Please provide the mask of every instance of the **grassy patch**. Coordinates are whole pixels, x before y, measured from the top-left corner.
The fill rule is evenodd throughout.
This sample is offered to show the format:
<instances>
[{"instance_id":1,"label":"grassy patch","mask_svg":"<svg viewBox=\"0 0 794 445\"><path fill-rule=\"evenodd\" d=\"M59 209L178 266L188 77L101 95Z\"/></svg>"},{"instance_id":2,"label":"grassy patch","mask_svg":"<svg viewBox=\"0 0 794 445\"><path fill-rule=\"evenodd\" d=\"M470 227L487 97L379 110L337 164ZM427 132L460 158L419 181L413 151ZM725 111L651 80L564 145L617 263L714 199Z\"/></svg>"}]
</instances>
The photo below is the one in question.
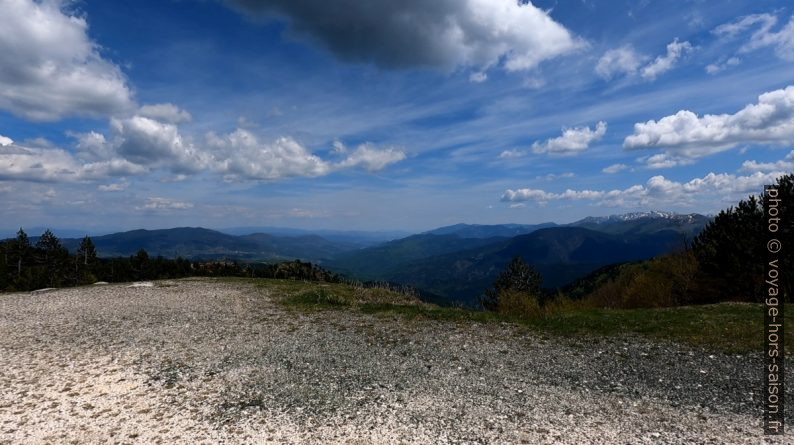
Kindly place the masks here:
<instances>
[{"instance_id":1,"label":"grassy patch","mask_svg":"<svg viewBox=\"0 0 794 445\"><path fill-rule=\"evenodd\" d=\"M353 302L347 297L335 293L328 289L319 288L305 291L287 296L281 302L287 306L305 309L330 309L339 308L352 305Z\"/></svg>"},{"instance_id":2,"label":"grassy patch","mask_svg":"<svg viewBox=\"0 0 794 445\"><path fill-rule=\"evenodd\" d=\"M761 352L763 345L763 314L761 304L733 303L647 309L598 309L561 302L545 307L540 316L519 318L495 313L443 307L422 303L413 298L386 289L353 287L345 284L311 283L289 280L256 279L254 283L266 290L287 307L302 310L328 310L344 308L378 316L449 322L510 322L538 332L564 336L593 336L637 335L655 339L672 341L729 353ZM794 344L794 329L786 329L784 342L788 345L787 352ZM794 315L788 310L785 320L790 326L794 325Z\"/></svg>"},{"instance_id":3,"label":"grassy patch","mask_svg":"<svg viewBox=\"0 0 794 445\"><path fill-rule=\"evenodd\" d=\"M667 340L710 348L729 353L743 353L763 350L763 315L761 305L752 304L722 303L720 304L653 309L584 309L561 313L553 317L538 319L524 320L523 323L535 329L562 335L576 335L595 334L600 335L637 334L652 338ZM786 343L790 345L794 344L794 334L786 331ZM794 322L794 317L787 316L786 321L790 323Z\"/></svg>"},{"instance_id":4,"label":"grassy patch","mask_svg":"<svg viewBox=\"0 0 794 445\"><path fill-rule=\"evenodd\" d=\"M491 313L452 308L424 307L407 307L396 305L381 305L373 304L361 305L360 310L365 313L400 316L412 319L427 319L443 321L510 322L524 326L534 331L569 337L574 336L610 336L634 334L654 339L677 342L728 353L745 353L761 351L763 346L762 309L760 305L751 304L723 303L710 305L655 309L571 309L558 312L554 315L542 317L518 318ZM786 329L786 345L794 345L794 332ZM794 316L786 316L786 322L794 325Z\"/></svg>"},{"instance_id":5,"label":"grassy patch","mask_svg":"<svg viewBox=\"0 0 794 445\"><path fill-rule=\"evenodd\" d=\"M369 303L358 306L362 313L375 314L386 316L399 316L411 319L427 319L440 321L459 322L478 322L483 323L497 321L503 321L503 317L491 312L475 311L466 309L431 306L412 306L393 304L387 304Z\"/></svg>"}]
</instances>

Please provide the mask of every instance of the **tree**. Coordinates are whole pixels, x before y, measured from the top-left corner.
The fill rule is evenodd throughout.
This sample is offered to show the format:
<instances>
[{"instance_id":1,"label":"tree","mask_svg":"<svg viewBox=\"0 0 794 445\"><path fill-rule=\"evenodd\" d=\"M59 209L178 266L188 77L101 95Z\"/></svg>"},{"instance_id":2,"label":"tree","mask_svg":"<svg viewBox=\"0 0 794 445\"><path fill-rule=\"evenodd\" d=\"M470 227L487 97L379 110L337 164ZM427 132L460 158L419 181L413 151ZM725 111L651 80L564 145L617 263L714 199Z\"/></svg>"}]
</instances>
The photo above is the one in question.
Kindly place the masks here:
<instances>
[{"instance_id":1,"label":"tree","mask_svg":"<svg viewBox=\"0 0 794 445\"><path fill-rule=\"evenodd\" d=\"M59 240L50 229L46 229L37 242L36 246L40 251L42 262L47 265L50 265L51 261L63 248Z\"/></svg>"},{"instance_id":2,"label":"tree","mask_svg":"<svg viewBox=\"0 0 794 445\"><path fill-rule=\"evenodd\" d=\"M532 266L527 264L518 256L515 256L505 269L494 282L491 288L487 289L481 299L481 304L485 310L498 311L501 295L506 292L517 293L524 295L527 298L535 299L539 304L543 304L541 290L542 277Z\"/></svg>"},{"instance_id":3,"label":"tree","mask_svg":"<svg viewBox=\"0 0 794 445\"><path fill-rule=\"evenodd\" d=\"M69 257L69 253L61 244L60 240L47 228L36 243L40 264L44 266L44 276L46 279L42 283L48 283L49 286L56 287L61 286L66 271L67 261Z\"/></svg>"},{"instance_id":4,"label":"tree","mask_svg":"<svg viewBox=\"0 0 794 445\"><path fill-rule=\"evenodd\" d=\"M17 278L20 278L22 273L23 264L28 261L31 249L31 245L28 237L22 228L20 228L16 238L13 242L12 253L17 267Z\"/></svg>"},{"instance_id":5,"label":"tree","mask_svg":"<svg viewBox=\"0 0 794 445\"><path fill-rule=\"evenodd\" d=\"M140 280L149 278L148 274L149 270L149 256L145 249L141 248L136 254L135 256L130 257L130 265L136 279Z\"/></svg>"},{"instance_id":6,"label":"tree","mask_svg":"<svg viewBox=\"0 0 794 445\"><path fill-rule=\"evenodd\" d=\"M767 218L763 207L766 197L749 196L747 200L740 201L735 208L731 207L720 212L693 241L692 249L714 294L710 299L716 301L734 299L749 301L761 301L764 294L767 257L767 242L770 237ZM780 231L774 235L781 241L783 248L781 259L782 270L793 270L794 239L792 231L794 223L794 175L790 174L777 179L779 205ZM792 280L788 280L787 287L782 290L790 297Z\"/></svg>"},{"instance_id":7,"label":"tree","mask_svg":"<svg viewBox=\"0 0 794 445\"><path fill-rule=\"evenodd\" d=\"M89 284L97 281L95 274L97 263L97 256L95 247L90 237L85 236L82 240L74 258L74 275L72 279L76 284Z\"/></svg>"},{"instance_id":8,"label":"tree","mask_svg":"<svg viewBox=\"0 0 794 445\"><path fill-rule=\"evenodd\" d=\"M97 256L95 247L90 237L85 236L81 242L77 252L77 255L83 266L87 266L92 265L96 262Z\"/></svg>"}]
</instances>

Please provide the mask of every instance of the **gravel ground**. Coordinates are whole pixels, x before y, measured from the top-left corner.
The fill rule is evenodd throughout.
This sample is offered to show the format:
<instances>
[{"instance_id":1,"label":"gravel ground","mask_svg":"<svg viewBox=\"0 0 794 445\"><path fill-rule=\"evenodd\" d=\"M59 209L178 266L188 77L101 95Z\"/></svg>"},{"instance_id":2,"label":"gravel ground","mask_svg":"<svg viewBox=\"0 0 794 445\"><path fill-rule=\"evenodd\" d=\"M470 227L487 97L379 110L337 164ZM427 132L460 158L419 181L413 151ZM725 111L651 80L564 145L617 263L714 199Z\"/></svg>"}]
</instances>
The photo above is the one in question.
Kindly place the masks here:
<instances>
[{"instance_id":1,"label":"gravel ground","mask_svg":"<svg viewBox=\"0 0 794 445\"><path fill-rule=\"evenodd\" d=\"M152 286L111 285L0 295L0 444L41 443L330 443L361 444L402 443L572 443L794 443L790 436L769 441L761 435L760 409L761 357L720 354L679 345L626 338L566 339L542 336L508 324L446 323L367 315L347 310L306 313L283 309L262 288L203 280L158 281Z\"/></svg>"}]
</instances>

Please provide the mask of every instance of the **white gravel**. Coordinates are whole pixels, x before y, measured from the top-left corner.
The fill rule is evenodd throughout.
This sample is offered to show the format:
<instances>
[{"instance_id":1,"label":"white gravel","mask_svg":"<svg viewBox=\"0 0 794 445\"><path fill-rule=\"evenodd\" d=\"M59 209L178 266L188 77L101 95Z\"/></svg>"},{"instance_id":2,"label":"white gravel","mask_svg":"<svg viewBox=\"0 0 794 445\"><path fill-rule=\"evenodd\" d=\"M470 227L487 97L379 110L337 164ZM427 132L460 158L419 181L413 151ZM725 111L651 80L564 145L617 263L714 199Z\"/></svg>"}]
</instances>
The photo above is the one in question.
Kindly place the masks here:
<instances>
[{"instance_id":1,"label":"white gravel","mask_svg":"<svg viewBox=\"0 0 794 445\"><path fill-rule=\"evenodd\" d=\"M151 286L112 285L0 295L0 444L53 443L338 443L351 444L412 443L434 444L455 443L599 443L794 443L789 436L768 442L761 434L760 409L761 366L757 356L732 356L680 346L626 338L569 340L529 333L508 324L445 323L373 316L347 310L306 313L286 310L254 286L191 279L155 283Z\"/></svg>"}]
</instances>

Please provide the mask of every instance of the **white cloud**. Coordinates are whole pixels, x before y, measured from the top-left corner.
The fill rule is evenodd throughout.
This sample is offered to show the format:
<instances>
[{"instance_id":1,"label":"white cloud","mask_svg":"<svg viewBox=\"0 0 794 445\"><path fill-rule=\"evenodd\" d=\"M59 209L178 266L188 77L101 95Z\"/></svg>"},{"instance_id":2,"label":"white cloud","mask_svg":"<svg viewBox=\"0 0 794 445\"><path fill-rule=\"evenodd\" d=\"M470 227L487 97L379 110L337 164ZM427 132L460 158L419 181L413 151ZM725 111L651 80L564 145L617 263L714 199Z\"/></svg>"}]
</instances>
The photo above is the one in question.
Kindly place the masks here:
<instances>
[{"instance_id":1,"label":"white cloud","mask_svg":"<svg viewBox=\"0 0 794 445\"><path fill-rule=\"evenodd\" d=\"M6 178L30 181L79 181L99 179L109 176L122 176L143 173L145 168L122 159L112 159L88 163L83 163L68 151L60 148L44 147L29 147L11 143L0 147L0 178Z\"/></svg>"},{"instance_id":2,"label":"white cloud","mask_svg":"<svg viewBox=\"0 0 794 445\"><path fill-rule=\"evenodd\" d=\"M628 169L628 165L620 163L616 163L602 169L602 173L613 174Z\"/></svg>"},{"instance_id":3,"label":"white cloud","mask_svg":"<svg viewBox=\"0 0 794 445\"><path fill-rule=\"evenodd\" d=\"M138 115L125 119L111 119L111 128L115 136L113 143L115 152L124 158L137 164L154 166L161 165L170 167L175 172L196 172L206 167L209 161L209 155L201 150L183 136L175 124L164 122Z\"/></svg>"},{"instance_id":4,"label":"white cloud","mask_svg":"<svg viewBox=\"0 0 794 445\"><path fill-rule=\"evenodd\" d=\"M647 57L636 53L631 46L626 45L622 47L606 51L599 60L595 69L597 74L601 77L608 80L615 76L620 74L627 75L634 75Z\"/></svg>"},{"instance_id":5,"label":"white cloud","mask_svg":"<svg viewBox=\"0 0 794 445\"><path fill-rule=\"evenodd\" d=\"M137 114L140 116L150 118L159 121L174 124L184 123L191 121L192 117L188 112L170 103L162 103L164 104L146 105L140 107Z\"/></svg>"},{"instance_id":6,"label":"white cloud","mask_svg":"<svg viewBox=\"0 0 794 445\"><path fill-rule=\"evenodd\" d=\"M432 66L450 70L459 67L472 67L481 71L500 64L508 71L529 70L543 61L554 58L580 48L583 44L545 12L530 3L513 0L438 0L431 2L423 0L372 0L364 2L346 2L343 8L337 2L325 2L282 0L231 0L232 4L253 16L269 18L275 16L285 18L292 35L305 36L329 49L341 59L358 62L371 62L384 67Z\"/></svg>"},{"instance_id":7,"label":"white cloud","mask_svg":"<svg viewBox=\"0 0 794 445\"><path fill-rule=\"evenodd\" d=\"M781 171L764 173L758 172L745 176L740 176L724 173L710 173L701 178L696 178L686 182L671 181L662 176L652 176L644 185L634 185L625 189L603 190L576 190L568 189L561 193L555 193L537 189L506 190L500 199L504 202L514 203L532 201L542 205L552 201L571 200L591 201L599 205L622 207L642 207L662 205L671 206L689 206L709 204L718 201L728 203L744 198L749 193L757 193L762 190L764 184L772 183L785 173Z\"/></svg>"},{"instance_id":8,"label":"white cloud","mask_svg":"<svg viewBox=\"0 0 794 445\"><path fill-rule=\"evenodd\" d=\"M741 171L754 172L788 171L790 172L794 171L794 149L784 159L774 162L762 163L752 160L745 161L742 165Z\"/></svg>"},{"instance_id":9,"label":"white cloud","mask_svg":"<svg viewBox=\"0 0 794 445\"><path fill-rule=\"evenodd\" d=\"M393 147L379 148L367 142L349 150L340 142L334 142L334 152L345 157L337 162L323 159L292 138L283 137L271 142L262 141L249 130L239 129L224 135L208 134L200 145L181 133L177 124L137 115L128 118L111 118L109 137L95 132L71 134L76 139L75 153L48 145L22 147L14 144L10 138L3 139L0 154L0 176L35 181L76 181L101 179L111 176L125 176L165 170L176 175L176 181L203 171L218 173L228 180L275 180L291 177L314 177L323 176L342 169L359 168L372 172L377 171L407 158L403 150ZM172 121L181 115L175 107L155 108Z\"/></svg>"},{"instance_id":10,"label":"white cloud","mask_svg":"<svg viewBox=\"0 0 794 445\"><path fill-rule=\"evenodd\" d=\"M658 153L660 154L653 155L646 158L640 158L639 161L645 163L648 168L653 169L661 169L693 164L694 160L690 158L673 155L669 153Z\"/></svg>"},{"instance_id":11,"label":"white cloud","mask_svg":"<svg viewBox=\"0 0 794 445\"><path fill-rule=\"evenodd\" d=\"M718 36L727 39L734 38L752 28L757 28L751 35L748 42L739 49L739 53L745 53L766 47L773 47L777 56L786 60L794 60L794 16L790 17L789 21L776 32L771 29L777 24L778 18L771 14L765 13L745 16L735 21L718 26L712 32Z\"/></svg>"},{"instance_id":12,"label":"white cloud","mask_svg":"<svg viewBox=\"0 0 794 445\"><path fill-rule=\"evenodd\" d=\"M250 179L273 180L290 177L315 177L327 175L337 170L355 167L360 167L368 171L378 171L391 164L405 159L406 155L402 150L392 147L378 148L367 142L350 151L341 141L334 141L333 147L334 153L346 155L345 159L336 163L329 162L314 154L293 138L283 137L271 142L262 142L251 132L241 129L237 130L221 137L213 133L207 134L207 143L212 152L211 168L225 175L231 179Z\"/></svg>"},{"instance_id":13,"label":"white cloud","mask_svg":"<svg viewBox=\"0 0 794 445\"><path fill-rule=\"evenodd\" d=\"M673 68L680 58L693 50L693 46L688 41L680 42L676 39L667 45L667 50L665 55L657 57L654 61L642 68L641 72L641 76L648 80L652 80Z\"/></svg>"},{"instance_id":14,"label":"white cloud","mask_svg":"<svg viewBox=\"0 0 794 445\"><path fill-rule=\"evenodd\" d=\"M673 115L664 117L656 121L652 120L634 125L634 133L624 139L624 147L629 149L658 147L665 148L679 156L693 158L706 155L734 147L739 144L751 143L760 144L775 144L794 143L794 85L786 88L761 94L757 103L748 105L734 114L706 115L699 117L689 110L682 110Z\"/></svg>"},{"instance_id":15,"label":"white cloud","mask_svg":"<svg viewBox=\"0 0 794 445\"><path fill-rule=\"evenodd\" d=\"M404 160L406 157L405 153L401 150L393 147L389 147L380 149L369 143L365 143L360 145L348 155L346 159L339 163L337 167L345 168L359 166L368 171L376 171L381 170L390 164Z\"/></svg>"},{"instance_id":16,"label":"white cloud","mask_svg":"<svg viewBox=\"0 0 794 445\"><path fill-rule=\"evenodd\" d=\"M129 184L125 182L119 183L113 183L105 185L99 185L98 188L99 191L109 192L113 192L122 191L126 190Z\"/></svg>"},{"instance_id":17,"label":"white cloud","mask_svg":"<svg viewBox=\"0 0 794 445\"><path fill-rule=\"evenodd\" d=\"M167 198L157 197L149 197L144 205L134 208L137 210L151 210L155 211L164 210L185 210L195 207L192 203L188 202L178 201Z\"/></svg>"},{"instance_id":18,"label":"white cloud","mask_svg":"<svg viewBox=\"0 0 794 445\"><path fill-rule=\"evenodd\" d=\"M103 116L132 108L132 94L121 71L115 64L102 58L95 43L90 40L87 34L88 24L84 18L64 11L64 2L57 0L34 1L30 0L2 0L0 4L0 15L2 22L0 29L0 108L31 120L50 121L73 115Z\"/></svg>"},{"instance_id":19,"label":"white cloud","mask_svg":"<svg viewBox=\"0 0 794 445\"><path fill-rule=\"evenodd\" d=\"M481 83L486 81L488 77L486 73L482 72L475 72L477 73L472 73L469 77L470 82L477 83Z\"/></svg>"},{"instance_id":20,"label":"white cloud","mask_svg":"<svg viewBox=\"0 0 794 445\"><path fill-rule=\"evenodd\" d=\"M546 140L545 142L535 142L532 147L533 152L538 153L546 153L564 155L575 154L587 149L592 142L599 140L603 137L607 129L607 125L604 121L600 121L592 131L589 127L576 127L563 129L562 135L558 137Z\"/></svg>"},{"instance_id":21,"label":"white cloud","mask_svg":"<svg viewBox=\"0 0 794 445\"><path fill-rule=\"evenodd\" d=\"M231 133L220 136L211 133L207 135L207 143L212 152L214 162L213 168L230 178L237 179L249 179L272 180L298 176L311 177L323 176L331 172L331 167L327 162L310 152L298 142L291 138L283 137L271 142L260 142L254 134L246 130L238 129Z\"/></svg>"},{"instance_id":22,"label":"white cloud","mask_svg":"<svg viewBox=\"0 0 794 445\"><path fill-rule=\"evenodd\" d=\"M536 179L549 181L564 178L571 178L575 176L576 175L572 172L565 172L560 174L550 173L545 175L539 176L536 177Z\"/></svg>"},{"instance_id":23,"label":"white cloud","mask_svg":"<svg viewBox=\"0 0 794 445\"><path fill-rule=\"evenodd\" d=\"M705 69L708 74L716 74L730 67L736 66L740 64L741 60L737 57L731 57L726 60L720 61L707 65Z\"/></svg>"},{"instance_id":24,"label":"white cloud","mask_svg":"<svg viewBox=\"0 0 794 445\"><path fill-rule=\"evenodd\" d=\"M509 159L522 157L526 155L526 152L521 150L513 149L509 149L511 150L505 150L500 153L499 158L504 159Z\"/></svg>"},{"instance_id":25,"label":"white cloud","mask_svg":"<svg viewBox=\"0 0 794 445\"><path fill-rule=\"evenodd\" d=\"M13 144L14 141L6 136L0 135L0 147L8 146L12 144Z\"/></svg>"}]
</instances>

